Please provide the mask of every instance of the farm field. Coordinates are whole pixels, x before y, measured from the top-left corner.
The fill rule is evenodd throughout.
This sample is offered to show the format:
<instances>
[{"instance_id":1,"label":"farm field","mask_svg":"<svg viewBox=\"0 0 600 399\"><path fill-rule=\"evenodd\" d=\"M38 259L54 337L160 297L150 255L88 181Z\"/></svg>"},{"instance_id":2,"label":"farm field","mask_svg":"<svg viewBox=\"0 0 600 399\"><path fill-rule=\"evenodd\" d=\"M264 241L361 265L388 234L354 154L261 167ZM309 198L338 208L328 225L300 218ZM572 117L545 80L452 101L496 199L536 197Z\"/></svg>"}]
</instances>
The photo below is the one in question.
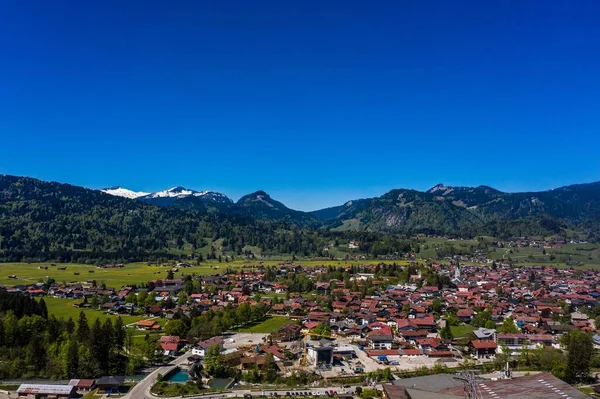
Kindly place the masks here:
<instances>
[{"instance_id":1,"label":"farm field","mask_svg":"<svg viewBox=\"0 0 600 399\"><path fill-rule=\"evenodd\" d=\"M166 278L169 267L161 266L149 266L145 263L138 263L126 264L124 268L101 269L92 265L78 264L57 264L57 266L50 266L51 263L1 263L0 268L0 285L10 286L32 284L46 280L51 276L57 283L84 282L95 279L98 284L104 283L109 287L119 288L124 285L137 284L144 284L151 280L162 279ZM181 277L187 274L197 274L202 275L222 272L228 265L224 263L210 264L185 268L180 268L173 276ZM9 275L16 275L17 279L9 279ZM48 266L48 269L40 269L39 266ZM67 270L57 270L65 266ZM233 263L230 267L239 267Z\"/></svg>"},{"instance_id":2,"label":"farm field","mask_svg":"<svg viewBox=\"0 0 600 399\"><path fill-rule=\"evenodd\" d=\"M53 263L0 263L0 285L9 286L34 284L41 281L45 281L50 277L59 283L81 282L85 283L89 280L95 280L99 284L105 283L107 287L119 288L124 285L143 284L151 280L162 279L166 278L169 267L165 266L149 266L145 262L126 264L124 268L102 269L92 265L67 263L49 266ZM175 278L191 274L204 275L221 273L228 268L239 268L257 266L259 261L250 262L242 260L228 262L205 262L200 265L186 268L181 268L174 274ZM374 263L378 261L340 261L318 260L300 260L295 262L310 267L319 265L334 266L354 265ZM265 265L277 265L286 261L280 260L268 260L261 263ZM15 275L17 279L9 279L10 275ZM40 269L41 266L48 266L48 269ZM65 266L67 270L57 270Z\"/></svg>"},{"instance_id":3,"label":"farm field","mask_svg":"<svg viewBox=\"0 0 600 399\"><path fill-rule=\"evenodd\" d=\"M509 258L520 264L533 265L545 265L555 267L565 267L569 261L569 265L596 268L600 267L600 247L596 244L566 244L561 248L546 249L540 248L499 248L487 255L492 259L496 259L500 260Z\"/></svg>"},{"instance_id":4,"label":"farm field","mask_svg":"<svg viewBox=\"0 0 600 399\"><path fill-rule=\"evenodd\" d=\"M436 238L428 237L426 238L420 238L419 241L421 243L421 247L418 256L423 259L431 258L435 258L436 256L437 249L446 245L451 245L457 248L468 248L471 246L476 246L478 242L476 239L459 240L455 240L446 238Z\"/></svg>"},{"instance_id":5,"label":"farm field","mask_svg":"<svg viewBox=\"0 0 600 399\"><path fill-rule=\"evenodd\" d=\"M564 267L571 266L591 269L600 268L600 245L596 244L573 244L569 243L560 248L547 249L534 247L512 248L501 248L490 245L484 246L483 252L491 259L499 261L511 259L515 265L543 265L551 267ZM458 251L462 251L477 250L479 243L477 239L454 240L445 238L420 238L421 247L418 255L419 259L436 258L437 249L447 246L452 246ZM489 243L494 240L493 237L479 237Z\"/></svg>"},{"instance_id":6,"label":"farm field","mask_svg":"<svg viewBox=\"0 0 600 399\"><path fill-rule=\"evenodd\" d=\"M74 300L61 298L45 297L44 300L46 304L49 314L53 314L55 317L67 319L70 317L76 322L82 310L84 312L90 324L94 322L97 317L102 322L109 318L114 322L119 317L115 315L110 315L104 312L97 310L72 307L74 303L81 303L81 300ZM124 324L134 323L148 317L140 316L121 315Z\"/></svg>"},{"instance_id":7,"label":"farm field","mask_svg":"<svg viewBox=\"0 0 600 399\"><path fill-rule=\"evenodd\" d=\"M283 325L293 322L289 318L280 316L272 316L259 323L244 327L238 330L239 332L252 333L270 333L278 331Z\"/></svg>"},{"instance_id":8,"label":"farm field","mask_svg":"<svg viewBox=\"0 0 600 399\"><path fill-rule=\"evenodd\" d=\"M353 266L375 264L382 262L383 260L366 259L364 260L330 260L298 259L293 262L295 264L302 265L307 267L326 266ZM251 267L260 264L267 266L275 266L287 262L292 262L290 257L287 259L261 259L253 261L243 260L237 260L220 263L216 262L207 263L207 265L221 265L221 267L225 267L229 265L233 267ZM396 264L404 264L410 262L403 260L396 260Z\"/></svg>"}]
</instances>

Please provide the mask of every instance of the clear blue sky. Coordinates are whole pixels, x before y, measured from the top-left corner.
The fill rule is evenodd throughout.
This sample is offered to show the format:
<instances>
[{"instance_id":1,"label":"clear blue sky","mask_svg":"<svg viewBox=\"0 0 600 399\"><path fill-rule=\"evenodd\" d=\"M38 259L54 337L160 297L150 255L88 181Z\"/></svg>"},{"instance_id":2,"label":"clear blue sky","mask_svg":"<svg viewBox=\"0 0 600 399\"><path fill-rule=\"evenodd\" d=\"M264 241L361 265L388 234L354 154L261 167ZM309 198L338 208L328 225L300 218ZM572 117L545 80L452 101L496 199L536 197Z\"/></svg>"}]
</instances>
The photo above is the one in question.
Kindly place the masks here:
<instances>
[{"instance_id":1,"label":"clear blue sky","mask_svg":"<svg viewBox=\"0 0 600 399\"><path fill-rule=\"evenodd\" d=\"M392 188L426 189L440 182L451 185L487 184L508 191L545 189L572 183L600 180L600 2L596 0L566 1L434 1L422 0L379 2L271 1L44 1L8 0L0 2L0 173L31 176L97 188L116 184L137 190L152 191L177 185L223 192L234 198L261 188L295 209L311 210L360 197L379 195Z\"/></svg>"}]
</instances>

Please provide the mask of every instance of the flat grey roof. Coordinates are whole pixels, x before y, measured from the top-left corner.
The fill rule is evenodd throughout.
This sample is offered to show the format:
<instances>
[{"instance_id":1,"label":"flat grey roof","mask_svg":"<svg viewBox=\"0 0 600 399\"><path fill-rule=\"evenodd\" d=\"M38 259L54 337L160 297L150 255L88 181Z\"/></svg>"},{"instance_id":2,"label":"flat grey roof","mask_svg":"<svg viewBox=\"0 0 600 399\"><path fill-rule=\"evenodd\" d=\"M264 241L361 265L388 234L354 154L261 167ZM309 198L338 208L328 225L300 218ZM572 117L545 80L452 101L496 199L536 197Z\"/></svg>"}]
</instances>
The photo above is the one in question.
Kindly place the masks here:
<instances>
[{"instance_id":1,"label":"flat grey roof","mask_svg":"<svg viewBox=\"0 0 600 399\"><path fill-rule=\"evenodd\" d=\"M523 398L540 399L583 399L589 397L574 387L555 377L550 373L542 373L505 380L482 380L476 382L479 397L483 399L519 399ZM464 397L464 385L462 381L456 379L450 374L433 375L396 380L392 382L393 386L406 388L406 396L398 389L389 389L390 399L409 397L415 399L443 399L443 396L427 395L425 394L440 394L460 397Z\"/></svg>"},{"instance_id":2,"label":"flat grey roof","mask_svg":"<svg viewBox=\"0 0 600 399\"><path fill-rule=\"evenodd\" d=\"M39 384L21 384L18 389L16 393L33 394L57 394L68 395L75 390L75 387L70 385L61 385Z\"/></svg>"}]
</instances>

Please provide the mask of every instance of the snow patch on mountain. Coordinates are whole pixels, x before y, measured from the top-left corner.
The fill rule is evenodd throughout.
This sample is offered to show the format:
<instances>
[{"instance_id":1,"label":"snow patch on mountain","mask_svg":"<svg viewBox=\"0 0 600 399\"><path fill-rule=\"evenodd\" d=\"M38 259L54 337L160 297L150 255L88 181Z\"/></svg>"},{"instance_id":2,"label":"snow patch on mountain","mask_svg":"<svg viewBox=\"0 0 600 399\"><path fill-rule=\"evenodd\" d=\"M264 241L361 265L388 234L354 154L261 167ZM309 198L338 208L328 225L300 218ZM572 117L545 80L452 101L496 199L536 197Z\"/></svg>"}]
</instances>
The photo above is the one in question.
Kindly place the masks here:
<instances>
[{"instance_id":1,"label":"snow patch on mountain","mask_svg":"<svg viewBox=\"0 0 600 399\"><path fill-rule=\"evenodd\" d=\"M178 199L192 196L209 202L213 202L227 204L233 203L233 201L224 194L206 190L207 191L198 191L178 186L165 190L159 191L146 195L141 199L154 199L165 198Z\"/></svg>"},{"instance_id":2,"label":"snow patch on mountain","mask_svg":"<svg viewBox=\"0 0 600 399\"><path fill-rule=\"evenodd\" d=\"M192 195L197 191L187 189L183 187L173 187L167 190L159 191L147 195L147 198L179 198L186 197Z\"/></svg>"},{"instance_id":3,"label":"snow patch on mountain","mask_svg":"<svg viewBox=\"0 0 600 399\"><path fill-rule=\"evenodd\" d=\"M102 189L99 191L112 195L131 199L135 199L144 196L148 195L150 193L142 192L136 192L132 190L127 189L120 186L115 186Z\"/></svg>"},{"instance_id":4,"label":"snow patch on mountain","mask_svg":"<svg viewBox=\"0 0 600 399\"><path fill-rule=\"evenodd\" d=\"M199 192L194 192L193 196L202 198L203 199L210 201L221 203L233 203L233 201L225 195L224 194L211 191L203 191Z\"/></svg>"}]
</instances>

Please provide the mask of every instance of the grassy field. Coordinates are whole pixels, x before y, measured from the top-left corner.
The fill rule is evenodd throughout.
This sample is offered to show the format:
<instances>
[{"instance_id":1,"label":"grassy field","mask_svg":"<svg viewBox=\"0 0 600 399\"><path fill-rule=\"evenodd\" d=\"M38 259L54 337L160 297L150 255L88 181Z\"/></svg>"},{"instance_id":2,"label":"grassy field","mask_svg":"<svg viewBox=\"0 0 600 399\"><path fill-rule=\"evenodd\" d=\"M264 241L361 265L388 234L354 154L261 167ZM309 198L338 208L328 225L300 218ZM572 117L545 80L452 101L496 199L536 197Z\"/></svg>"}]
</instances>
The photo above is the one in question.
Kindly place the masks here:
<instances>
[{"instance_id":1,"label":"grassy field","mask_svg":"<svg viewBox=\"0 0 600 399\"><path fill-rule=\"evenodd\" d=\"M291 323L290 319L286 317L276 316L272 316L259 323L251 325L245 327L240 329L239 332L256 333L270 333L278 331L281 327L286 324Z\"/></svg>"},{"instance_id":2,"label":"grassy field","mask_svg":"<svg viewBox=\"0 0 600 399\"><path fill-rule=\"evenodd\" d=\"M419 257L423 259L431 258L435 258L436 256L437 249L446 245L451 245L458 249L464 248L465 249L477 245L477 240L474 239L470 240L453 240L445 238L436 238L429 237L425 238L420 238L419 241L421 244L420 252L419 253Z\"/></svg>"},{"instance_id":3,"label":"grassy field","mask_svg":"<svg viewBox=\"0 0 600 399\"><path fill-rule=\"evenodd\" d=\"M1 263L0 268L0 285L12 286L22 284L31 284L46 280L50 277L54 278L58 283L67 282L85 282L89 280L96 280L98 284L104 283L109 287L119 288L124 285L133 284L144 284L151 280L162 279L166 278L169 267L149 266L145 263L137 263L127 264L124 268L102 269L90 265L74 264L60 264L51 267L49 263ZM200 275L220 273L229 265L226 264L211 263L188 268L180 268L174 277L181 277L187 274L196 274ZM9 275L16 275L17 279L8 279ZM48 266L48 269L40 269L39 266ZM66 267L66 270L58 270L59 267ZM241 267L233 263L230 267Z\"/></svg>"},{"instance_id":4,"label":"grassy field","mask_svg":"<svg viewBox=\"0 0 600 399\"><path fill-rule=\"evenodd\" d=\"M553 266L564 266L568 263L574 266L579 265L590 267L600 267L600 247L595 244L566 244L561 248L548 249L538 248L508 248L501 249L499 247L496 251L489 253L489 257L493 259L511 259L519 263L530 264L543 264Z\"/></svg>"},{"instance_id":5,"label":"grassy field","mask_svg":"<svg viewBox=\"0 0 600 399\"><path fill-rule=\"evenodd\" d=\"M561 248L548 249L538 248L500 248L490 245L484 251L490 259L500 261L508 261L510 257L514 264L521 265L544 265L552 267L563 267L570 266L595 269L600 267L600 245L596 244L572 244L568 243ZM457 240L452 240L445 238L419 238L421 245L419 259L436 258L437 249L447 245L451 245L460 251L470 251L470 248L477 249L479 243L477 239ZM493 237L482 237L485 241L489 242L493 241Z\"/></svg>"},{"instance_id":6,"label":"grassy field","mask_svg":"<svg viewBox=\"0 0 600 399\"><path fill-rule=\"evenodd\" d=\"M102 397L102 395L100 394L98 394L98 390L92 390L84 395L81 399L94 399Z\"/></svg>"},{"instance_id":7,"label":"grassy field","mask_svg":"<svg viewBox=\"0 0 600 399\"><path fill-rule=\"evenodd\" d=\"M473 326L469 325L460 325L458 326L451 326L450 328L454 337L457 338L463 337L476 329Z\"/></svg>"},{"instance_id":8,"label":"grassy field","mask_svg":"<svg viewBox=\"0 0 600 399\"><path fill-rule=\"evenodd\" d=\"M94 322L96 318L99 318L102 322L109 318L114 322L118 316L108 314L98 310L86 309L73 307L73 303L80 303L82 300L73 300L60 298L44 297L49 314L55 315L58 318L68 319L70 316L75 321L77 320L81 311L85 313L87 318L90 323ZM142 316L136 316L122 315L121 317L123 320L124 324L129 324L145 318Z\"/></svg>"},{"instance_id":9,"label":"grassy field","mask_svg":"<svg viewBox=\"0 0 600 399\"><path fill-rule=\"evenodd\" d=\"M101 269L91 265L79 264L57 264L57 266L50 266L51 263L0 263L0 285L11 286L32 284L52 278L59 283L66 282L84 282L95 279L98 284L104 283L109 287L119 288L129 284L144 284L151 280L162 279L166 278L169 267L163 266L149 266L145 263L131 263L122 268L106 269ZM205 262L200 265L187 268L180 268L174 277L180 277L191 274L202 275L221 273L228 268L248 268L258 265L259 261L252 262L241 260L237 260L229 262ZM335 266L355 265L374 263L378 261L341 261L319 260L302 260L295 262L311 268L318 265ZM267 260L262 262L263 265L278 265L286 260ZM18 279L9 279L9 275L16 275ZM48 269L41 269L40 266L48 266ZM66 267L66 270L58 270L59 267Z\"/></svg>"}]
</instances>

